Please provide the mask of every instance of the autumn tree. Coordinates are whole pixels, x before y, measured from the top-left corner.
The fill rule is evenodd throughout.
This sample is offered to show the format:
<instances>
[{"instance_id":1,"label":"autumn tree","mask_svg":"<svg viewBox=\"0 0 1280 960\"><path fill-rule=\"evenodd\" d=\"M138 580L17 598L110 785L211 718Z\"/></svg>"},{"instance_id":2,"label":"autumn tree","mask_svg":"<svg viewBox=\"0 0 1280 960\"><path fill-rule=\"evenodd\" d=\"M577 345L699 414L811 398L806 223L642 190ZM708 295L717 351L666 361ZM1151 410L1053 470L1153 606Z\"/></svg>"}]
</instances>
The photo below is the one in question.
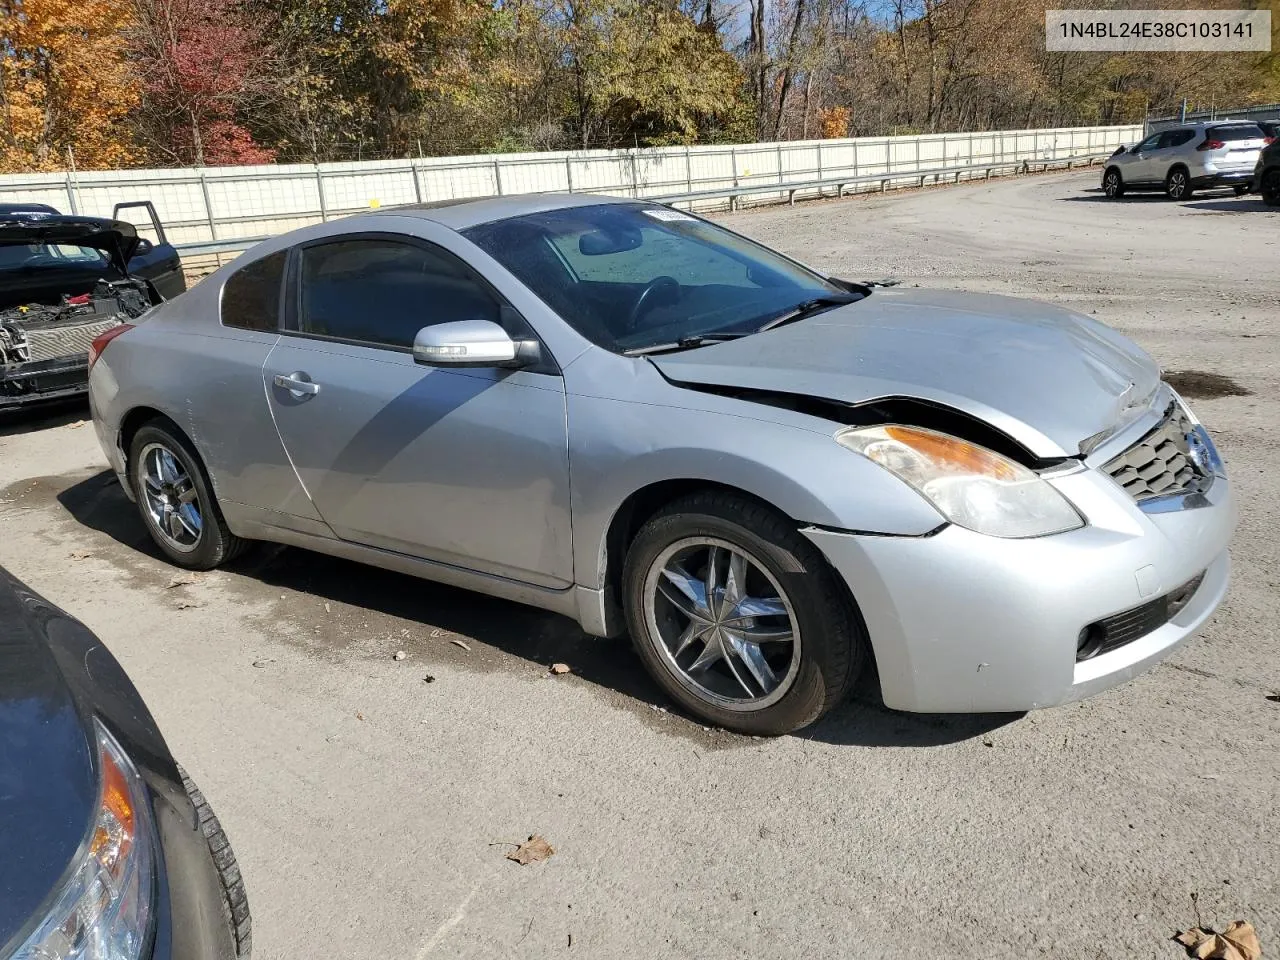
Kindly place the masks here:
<instances>
[{"instance_id":1,"label":"autumn tree","mask_svg":"<svg viewBox=\"0 0 1280 960\"><path fill-rule=\"evenodd\" d=\"M281 94L274 82L272 52L264 47L261 30L236 0L135 0L135 25L130 32L135 66L142 83L143 97L138 128L151 154L174 163L215 164L265 163L274 159L275 151L256 142L241 118Z\"/></svg>"},{"instance_id":2,"label":"autumn tree","mask_svg":"<svg viewBox=\"0 0 1280 960\"><path fill-rule=\"evenodd\" d=\"M126 167L136 156L131 119L139 97L119 38L131 22L130 0L0 0L0 42L3 46L3 61L0 65L0 103L3 107L3 134L0 138L0 169L9 172L58 168L73 162L82 167Z\"/></svg>"}]
</instances>

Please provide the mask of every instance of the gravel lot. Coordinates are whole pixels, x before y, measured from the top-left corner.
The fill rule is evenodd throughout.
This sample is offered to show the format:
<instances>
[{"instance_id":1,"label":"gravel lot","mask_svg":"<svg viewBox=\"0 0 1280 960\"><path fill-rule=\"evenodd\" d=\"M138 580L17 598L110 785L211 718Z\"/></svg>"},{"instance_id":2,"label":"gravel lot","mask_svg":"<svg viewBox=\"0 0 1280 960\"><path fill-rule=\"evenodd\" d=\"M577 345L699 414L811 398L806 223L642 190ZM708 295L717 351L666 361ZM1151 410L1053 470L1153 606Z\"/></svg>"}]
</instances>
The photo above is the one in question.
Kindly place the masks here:
<instances>
[{"instance_id":1,"label":"gravel lot","mask_svg":"<svg viewBox=\"0 0 1280 960\"><path fill-rule=\"evenodd\" d=\"M726 217L734 227L841 275L1039 297L1092 313L1141 341L1168 370L1218 374L1248 394L1196 399L1196 409L1218 438L1243 503L1232 594L1203 635L1139 680L1083 704L1024 716L932 717L887 712L867 688L806 734L767 742L710 731L669 712L626 644L588 639L566 619L291 549L261 551L192 585L168 586L175 571L157 559L133 510L107 473L84 408L0 425L0 562L86 622L119 657L228 829L249 884L257 958L593 957L1162 958L1183 955L1169 937L1195 922L1192 894L1207 925L1252 920L1269 955L1280 949L1280 660L1278 656L1280 416L1280 212L1223 194L1176 205L1156 197L1104 202L1091 172L757 210ZM537 832L557 848L549 862L523 867L504 859L507 845ZM574 672L547 676L555 660Z\"/></svg>"}]
</instances>

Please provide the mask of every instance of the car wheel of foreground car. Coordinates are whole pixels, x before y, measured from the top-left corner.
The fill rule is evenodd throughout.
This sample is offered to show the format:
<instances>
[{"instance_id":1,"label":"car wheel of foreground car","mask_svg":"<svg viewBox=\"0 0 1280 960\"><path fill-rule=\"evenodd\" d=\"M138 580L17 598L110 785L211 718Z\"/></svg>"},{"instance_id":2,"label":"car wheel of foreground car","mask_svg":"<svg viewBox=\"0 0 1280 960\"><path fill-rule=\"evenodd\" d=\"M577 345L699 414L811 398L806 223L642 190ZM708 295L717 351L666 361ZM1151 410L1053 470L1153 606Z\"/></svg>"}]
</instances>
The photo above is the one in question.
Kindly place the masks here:
<instances>
[{"instance_id":1,"label":"car wheel of foreground car","mask_svg":"<svg viewBox=\"0 0 1280 960\"><path fill-rule=\"evenodd\" d=\"M185 789L197 813L200 828L205 838L217 869L223 893L223 908L235 939L236 957L244 960L250 956L252 943L251 919L245 885L229 840L219 821L199 788L179 764L178 768Z\"/></svg>"},{"instance_id":2,"label":"car wheel of foreground car","mask_svg":"<svg viewBox=\"0 0 1280 960\"><path fill-rule=\"evenodd\" d=\"M1125 188L1120 171L1116 168L1109 168L1104 176L1103 183L1103 191L1108 198L1115 199L1123 197L1125 193Z\"/></svg>"},{"instance_id":3,"label":"car wheel of foreground car","mask_svg":"<svg viewBox=\"0 0 1280 960\"><path fill-rule=\"evenodd\" d=\"M198 457L187 440L162 421L152 421L138 430L131 443L129 464L130 478L140 513L154 541L173 563L191 569L208 570L240 553L247 544L229 532L214 498Z\"/></svg>"},{"instance_id":4,"label":"car wheel of foreground car","mask_svg":"<svg viewBox=\"0 0 1280 960\"><path fill-rule=\"evenodd\" d=\"M1261 193L1264 203L1270 206L1280 206L1280 170L1273 170L1267 174L1262 184Z\"/></svg>"},{"instance_id":5,"label":"car wheel of foreground car","mask_svg":"<svg viewBox=\"0 0 1280 960\"><path fill-rule=\"evenodd\" d=\"M1190 183L1189 172L1181 166L1172 168L1166 179L1165 188L1166 196L1175 201L1187 200L1191 198L1193 193Z\"/></svg>"},{"instance_id":6,"label":"car wheel of foreground car","mask_svg":"<svg viewBox=\"0 0 1280 960\"><path fill-rule=\"evenodd\" d=\"M642 660L663 689L689 712L725 728L756 735L782 735L816 721L846 693L860 671L866 647L865 628L819 551L787 519L745 498L710 492L677 500L648 521L631 543L623 573L624 597L628 625Z\"/></svg>"}]
</instances>

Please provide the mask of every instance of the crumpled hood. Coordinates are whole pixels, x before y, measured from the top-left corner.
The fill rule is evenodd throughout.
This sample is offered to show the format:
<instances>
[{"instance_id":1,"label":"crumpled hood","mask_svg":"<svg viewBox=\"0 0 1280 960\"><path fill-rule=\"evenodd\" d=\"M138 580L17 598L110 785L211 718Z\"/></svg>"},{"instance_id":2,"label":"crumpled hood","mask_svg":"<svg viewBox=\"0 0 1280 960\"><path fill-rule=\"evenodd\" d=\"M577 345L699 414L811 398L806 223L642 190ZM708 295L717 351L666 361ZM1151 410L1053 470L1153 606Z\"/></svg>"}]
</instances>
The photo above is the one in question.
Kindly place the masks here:
<instances>
[{"instance_id":1,"label":"crumpled hood","mask_svg":"<svg viewBox=\"0 0 1280 960\"><path fill-rule=\"evenodd\" d=\"M673 382L775 391L855 404L891 397L911 397L951 407L990 423L1042 459L1078 456L1083 441L1128 422L1145 409L1159 383L1159 368L1139 346L1097 321L1050 304L990 295L889 288L860 301L761 334L693 350L649 358Z\"/></svg>"}]
</instances>

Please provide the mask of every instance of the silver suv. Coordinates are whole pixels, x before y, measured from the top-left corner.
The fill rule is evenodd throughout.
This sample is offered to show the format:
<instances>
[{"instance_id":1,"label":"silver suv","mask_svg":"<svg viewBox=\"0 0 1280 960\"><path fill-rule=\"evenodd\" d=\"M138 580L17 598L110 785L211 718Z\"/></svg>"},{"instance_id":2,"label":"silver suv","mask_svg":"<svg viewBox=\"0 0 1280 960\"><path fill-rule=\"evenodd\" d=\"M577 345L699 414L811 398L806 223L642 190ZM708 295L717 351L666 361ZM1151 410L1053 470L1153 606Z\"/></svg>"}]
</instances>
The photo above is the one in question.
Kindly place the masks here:
<instances>
[{"instance_id":1,"label":"silver suv","mask_svg":"<svg viewBox=\"0 0 1280 960\"><path fill-rule=\"evenodd\" d=\"M1103 191L1108 197L1119 198L1128 190L1163 190L1171 200L1187 200L1198 189L1232 187L1239 196L1249 191L1259 153L1267 139L1257 123L1242 121L1215 121L1185 125L1152 133L1135 146L1118 152L1107 161L1102 180Z\"/></svg>"}]
</instances>

